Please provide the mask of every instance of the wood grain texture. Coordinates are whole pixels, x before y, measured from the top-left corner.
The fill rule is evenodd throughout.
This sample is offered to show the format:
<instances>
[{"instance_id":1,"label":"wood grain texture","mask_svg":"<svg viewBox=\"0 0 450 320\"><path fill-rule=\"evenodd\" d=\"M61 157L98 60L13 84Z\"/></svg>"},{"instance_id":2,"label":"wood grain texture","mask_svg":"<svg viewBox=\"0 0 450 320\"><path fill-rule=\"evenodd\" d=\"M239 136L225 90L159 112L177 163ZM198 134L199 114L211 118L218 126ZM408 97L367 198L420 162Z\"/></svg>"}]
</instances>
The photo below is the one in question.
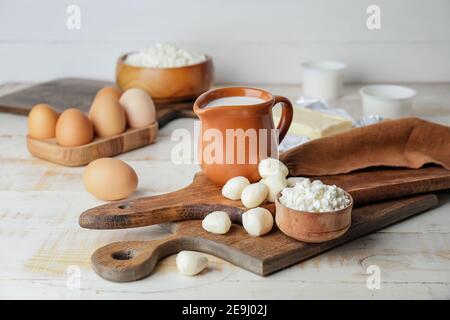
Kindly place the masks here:
<instances>
[{"instance_id":1,"label":"wood grain texture","mask_svg":"<svg viewBox=\"0 0 450 320\"><path fill-rule=\"evenodd\" d=\"M38 103L46 103L52 105L56 111L61 112L69 108L75 107L87 113L98 90L106 86L115 85L112 82L88 79L76 78L62 78L39 84L8 94L0 96L0 112L6 112L18 114L27 115L31 108ZM176 103L155 103L156 109L156 116L160 129L172 120L183 117L195 117L192 111L193 101L185 101Z\"/></svg>"},{"instance_id":2,"label":"wood grain texture","mask_svg":"<svg viewBox=\"0 0 450 320\"><path fill-rule=\"evenodd\" d=\"M158 131L158 123L156 122L143 128L135 129L128 129L123 133L111 137L95 138L92 142L85 145L73 147L65 147L58 145L55 138L44 140L35 139L27 135L27 146L30 153L39 158L46 160L65 166L79 166L87 164L96 159L104 157L111 157L155 142Z\"/></svg>"},{"instance_id":3,"label":"wood grain texture","mask_svg":"<svg viewBox=\"0 0 450 320\"><path fill-rule=\"evenodd\" d=\"M172 235L165 239L148 241L128 241L112 243L95 251L91 260L93 269L102 277L111 281L124 282L138 280L150 274L159 260L166 256L176 253L182 250L193 250L212 254L259 275L264 276L321 253L354 239L414 215L436 206L438 202L436 195L428 194L355 208L352 215L352 224L348 232L341 237L330 241L318 244L308 244L288 237L275 228L268 235L256 238L248 235L243 227L233 224L229 232L225 235L212 234L204 230L201 225L201 221L194 220L165 224L167 228L172 231Z\"/></svg>"},{"instance_id":4,"label":"wood grain texture","mask_svg":"<svg viewBox=\"0 0 450 320\"><path fill-rule=\"evenodd\" d=\"M234 222L240 222L240 216L245 210L240 201L228 200L221 195L221 188L211 182L202 174L198 173L194 178L192 184L178 191L155 196L109 203L88 210L81 214L79 222L82 227L94 229L111 229L130 228L182 220L201 219L208 213L215 210L223 210L230 214ZM336 176L320 177L326 184L335 184L345 189L353 198L355 206L370 202L441 190L450 188L450 171L439 167L430 167L421 169L381 169ZM262 205L274 213L275 207L273 203Z\"/></svg>"}]
</instances>

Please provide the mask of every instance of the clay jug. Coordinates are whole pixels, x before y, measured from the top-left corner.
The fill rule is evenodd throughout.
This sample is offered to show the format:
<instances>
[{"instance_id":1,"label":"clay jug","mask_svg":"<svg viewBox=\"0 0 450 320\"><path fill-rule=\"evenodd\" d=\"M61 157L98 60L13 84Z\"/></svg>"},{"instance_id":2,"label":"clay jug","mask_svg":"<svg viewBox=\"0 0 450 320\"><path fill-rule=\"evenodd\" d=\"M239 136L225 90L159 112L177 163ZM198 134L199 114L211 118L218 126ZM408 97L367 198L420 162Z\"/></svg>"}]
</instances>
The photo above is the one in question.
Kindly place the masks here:
<instances>
[{"instance_id":1,"label":"clay jug","mask_svg":"<svg viewBox=\"0 0 450 320\"><path fill-rule=\"evenodd\" d=\"M231 178L237 176L245 176L252 182L257 182L260 178L258 171L258 165L260 161L268 157L276 158L278 154L277 149L278 145L284 138L292 121L293 111L291 102L285 97L273 95L266 91L260 89L243 87L231 87L211 90L203 94L195 101L193 109L201 122L198 149L198 159L203 172L210 180L219 185L223 185ZM241 97L258 98L256 103L236 105L207 106L211 101L219 99L225 102L228 97ZM272 114L272 108L280 102L282 109L281 120L275 129Z\"/></svg>"}]
</instances>

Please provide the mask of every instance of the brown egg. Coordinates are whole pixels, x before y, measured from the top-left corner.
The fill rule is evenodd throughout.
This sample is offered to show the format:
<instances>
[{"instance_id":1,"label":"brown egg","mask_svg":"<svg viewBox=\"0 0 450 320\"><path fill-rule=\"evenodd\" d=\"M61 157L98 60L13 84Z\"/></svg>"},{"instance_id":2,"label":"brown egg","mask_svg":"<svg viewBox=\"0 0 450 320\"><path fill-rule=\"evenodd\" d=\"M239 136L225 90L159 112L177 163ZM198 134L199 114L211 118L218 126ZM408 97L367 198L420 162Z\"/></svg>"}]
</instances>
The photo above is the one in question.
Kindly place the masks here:
<instances>
[{"instance_id":1,"label":"brown egg","mask_svg":"<svg viewBox=\"0 0 450 320\"><path fill-rule=\"evenodd\" d=\"M94 126L95 134L100 137L106 137L116 135L122 133L126 128L126 120L125 111L119 103L118 99L113 96L105 94L96 98L93 102L89 112L89 118Z\"/></svg>"},{"instance_id":2,"label":"brown egg","mask_svg":"<svg viewBox=\"0 0 450 320\"><path fill-rule=\"evenodd\" d=\"M50 105L46 104L36 104L31 110L28 117L28 132L31 137L38 139L47 139L55 137L55 131L56 125L58 118L58 114Z\"/></svg>"},{"instance_id":3,"label":"brown egg","mask_svg":"<svg viewBox=\"0 0 450 320\"><path fill-rule=\"evenodd\" d=\"M113 96L117 99L119 99L122 94L122 91L119 89L115 87L103 87L103 88L99 90L96 94L95 99L98 97L105 95L109 95Z\"/></svg>"},{"instance_id":4,"label":"brown egg","mask_svg":"<svg viewBox=\"0 0 450 320\"><path fill-rule=\"evenodd\" d=\"M132 128L141 128L149 125L155 122L155 108L154 103L152 99L148 93L142 89L138 88L132 88L125 91L122 95L119 101L125 110L128 126Z\"/></svg>"},{"instance_id":5,"label":"brown egg","mask_svg":"<svg viewBox=\"0 0 450 320\"><path fill-rule=\"evenodd\" d=\"M86 168L83 175L83 182L88 192L89 192L99 199L104 200L117 200L125 198L135 192L138 184L138 178L132 167L120 160L112 158L101 158L91 162Z\"/></svg>"},{"instance_id":6,"label":"brown egg","mask_svg":"<svg viewBox=\"0 0 450 320\"><path fill-rule=\"evenodd\" d=\"M92 124L87 117L80 110L75 108L71 108L64 111L60 116L57 122L56 127L56 135L57 143L62 146L78 146L86 144L93 140L93 128Z\"/></svg>"}]
</instances>

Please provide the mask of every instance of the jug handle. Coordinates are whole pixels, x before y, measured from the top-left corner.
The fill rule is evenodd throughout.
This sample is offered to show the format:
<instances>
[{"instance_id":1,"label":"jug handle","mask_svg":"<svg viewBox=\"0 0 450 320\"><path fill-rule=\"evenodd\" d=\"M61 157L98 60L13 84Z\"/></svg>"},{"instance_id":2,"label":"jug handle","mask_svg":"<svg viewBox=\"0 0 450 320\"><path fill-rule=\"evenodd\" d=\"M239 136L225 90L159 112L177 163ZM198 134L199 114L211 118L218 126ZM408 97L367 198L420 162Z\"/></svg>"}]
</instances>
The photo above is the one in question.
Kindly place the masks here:
<instances>
[{"instance_id":1,"label":"jug handle","mask_svg":"<svg viewBox=\"0 0 450 320\"><path fill-rule=\"evenodd\" d=\"M277 142L281 143L288 131L292 121L293 117L293 107L291 102L286 97L280 96L274 96L275 100L274 102L274 106L281 102L282 110L282 111L279 123L277 127L279 131L279 141Z\"/></svg>"}]
</instances>

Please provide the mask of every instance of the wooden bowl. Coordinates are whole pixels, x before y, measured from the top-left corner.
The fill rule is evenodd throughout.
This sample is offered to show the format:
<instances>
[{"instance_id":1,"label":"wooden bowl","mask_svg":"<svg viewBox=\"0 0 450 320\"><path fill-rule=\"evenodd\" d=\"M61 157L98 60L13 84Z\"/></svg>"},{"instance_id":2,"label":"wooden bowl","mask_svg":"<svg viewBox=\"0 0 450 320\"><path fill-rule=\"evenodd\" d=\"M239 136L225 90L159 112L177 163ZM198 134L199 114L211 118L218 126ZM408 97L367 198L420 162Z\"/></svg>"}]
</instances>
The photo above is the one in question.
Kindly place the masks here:
<instances>
[{"instance_id":1,"label":"wooden bowl","mask_svg":"<svg viewBox=\"0 0 450 320\"><path fill-rule=\"evenodd\" d=\"M167 68L154 68L133 66L125 63L125 60L130 52L119 57L116 67L116 82L119 88L124 91L130 88L136 87L141 88L147 91L155 102L164 103L193 100L210 88L213 82L213 75L214 71L212 58L208 56L206 60L198 64L181 67Z\"/></svg>"},{"instance_id":2,"label":"wooden bowl","mask_svg":"<svg viewBox=\"0 0 450 320\"><path fill-rule=\"evenodd\" d=\"M350 201L349 205L343 209L329 212L306 212L293 209L286 207L280 203L279 199L281 192L276 196L276 211L275 220L278 227L282 232L288 236L301 241L309 243L319 243L331 240L339 237L345 233L350 228L351 222L351 215L353 204L353 200L350 194L345 192Z\"/></svg>"}]
</instances>

